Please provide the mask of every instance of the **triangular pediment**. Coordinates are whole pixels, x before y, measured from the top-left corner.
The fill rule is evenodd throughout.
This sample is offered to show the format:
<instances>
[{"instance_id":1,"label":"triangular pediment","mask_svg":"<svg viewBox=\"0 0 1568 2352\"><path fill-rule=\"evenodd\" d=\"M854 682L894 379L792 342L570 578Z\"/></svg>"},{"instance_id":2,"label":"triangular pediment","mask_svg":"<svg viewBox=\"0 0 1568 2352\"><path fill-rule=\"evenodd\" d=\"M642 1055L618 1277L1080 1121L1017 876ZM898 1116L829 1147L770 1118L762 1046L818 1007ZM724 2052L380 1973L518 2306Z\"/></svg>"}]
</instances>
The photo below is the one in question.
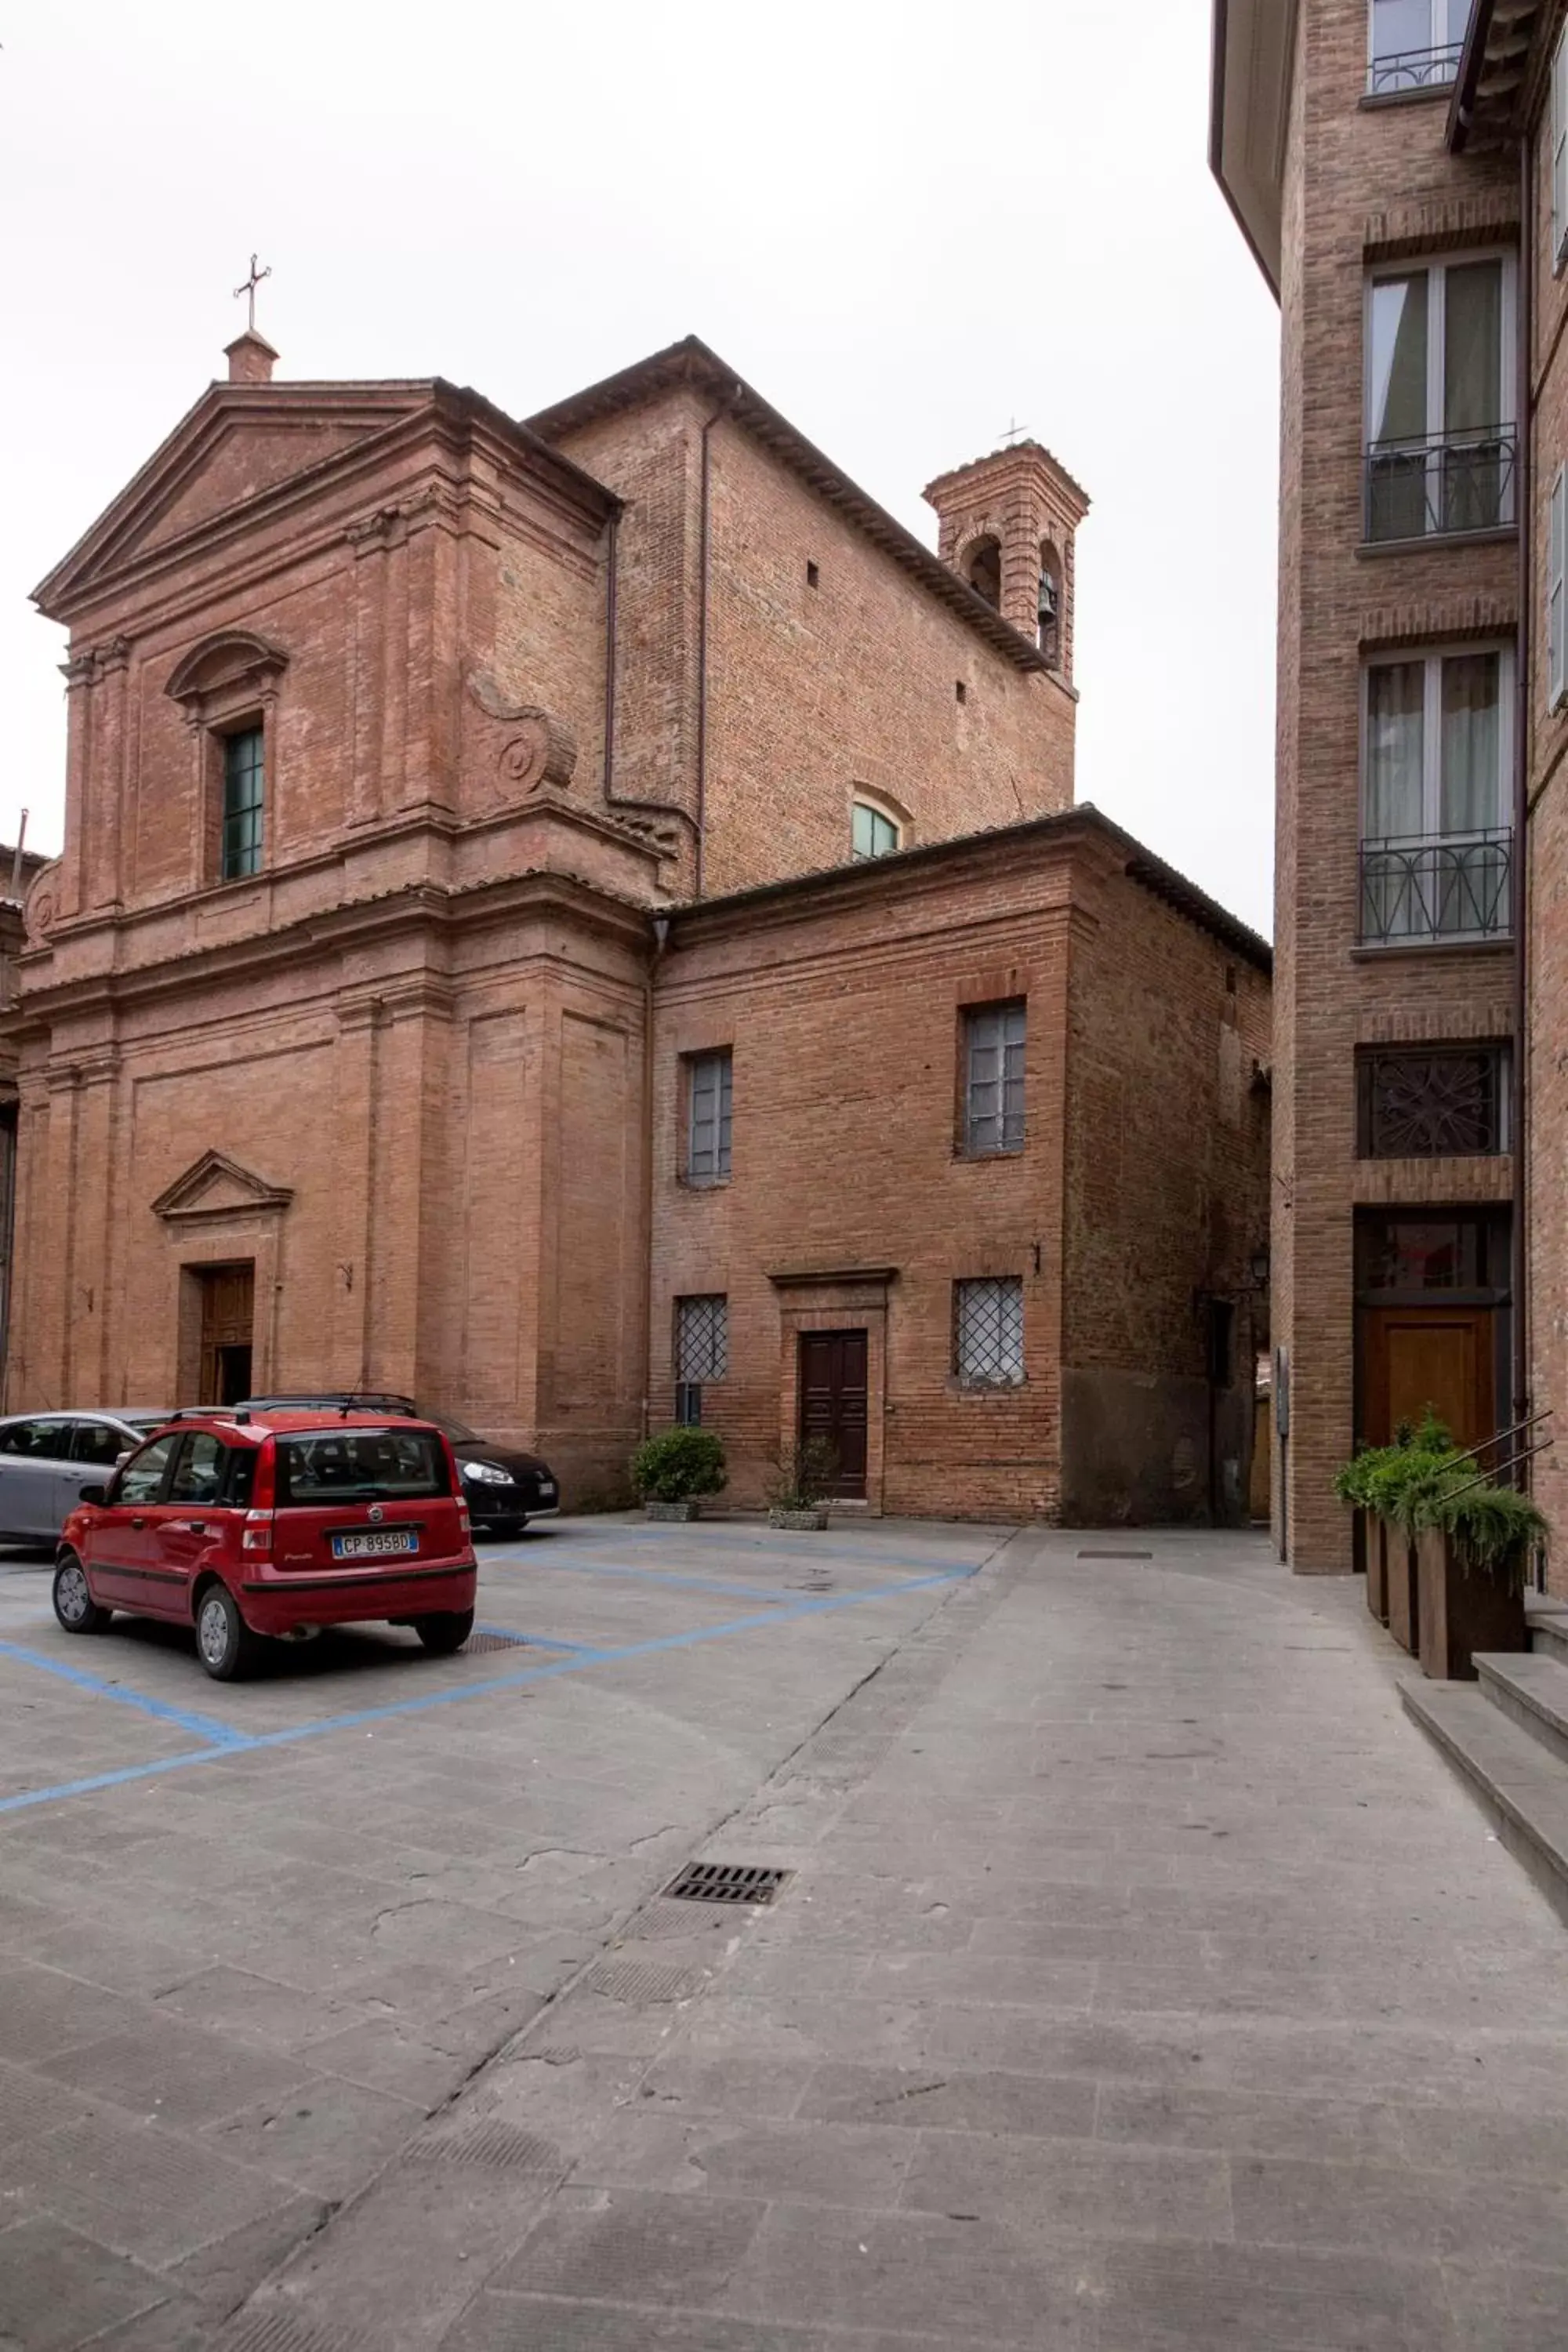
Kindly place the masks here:
<instances>
[{"instance_id":1,"label":"triangular pediment","mask_svg":"<svg viewBox=\"0 0 1568 2352\"><path fill-rule=\"evenodd\" d=\"M217 1150L209 1150L151 1202L153 1213L167 1221L177 1222L268 1212L280 1212L293 1198L291 1188L276 1186Z\"/></svg>"},{"instance_id":2,"label":"triangular pediment","mask_svg":"<svg viewBox=\"0 0 1568 2352\"><path fill-rule=\"evenodd\" d=\"M309 487L324 486L431 406L443 386L423 382L357 384L212 384L138 474L34 593L36 601L51 617L68 618L77 602L108 578L134 571L137 563L246 516L256 517Z\"/></svg>"}]
</instances>

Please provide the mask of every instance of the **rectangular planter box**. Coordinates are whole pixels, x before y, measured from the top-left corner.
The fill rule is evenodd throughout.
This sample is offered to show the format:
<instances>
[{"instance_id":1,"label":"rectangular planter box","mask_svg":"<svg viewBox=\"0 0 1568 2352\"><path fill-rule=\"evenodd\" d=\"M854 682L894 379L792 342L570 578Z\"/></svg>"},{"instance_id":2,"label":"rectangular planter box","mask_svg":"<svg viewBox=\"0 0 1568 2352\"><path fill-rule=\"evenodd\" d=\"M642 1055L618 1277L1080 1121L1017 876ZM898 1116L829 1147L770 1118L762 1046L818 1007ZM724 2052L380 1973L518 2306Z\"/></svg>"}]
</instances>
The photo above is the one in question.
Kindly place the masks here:
<instances>
[{"instance_id":1,"label":"rectangular planter box","mask_svg":"<svg viewBox=\"0 0 1568 2352\"><path fill-rule=\"evenodd\" d=\"M1501 1579L1472 1567L1468 1573L1448 1537L1440 1529L1426 1528L1418 1539L1420 1663L1427 1676L1442 1680L1475 1678L1473 1652L1522 1652L1528 1644L1523 1590L1513 1590Z\"/></svg>"},{"instance_id":2,"label":"rectangular planter box","mask_svg":"<svg viewBox=\"0 0 1568 2352\"><path fill-rule=\"evenodd\" d=\"M1392 1637L1414 1656L1420 1654L1420 1594L1415 1548L1397 1525L1381 1518L1376 1524L1384 1565L1385 1622Z\"/></svg>"},{"instance_id":3,"label":"rectangular planter box","mask_svg":"<svg viewBox=\"0 0 1568 2352\"><path fill-rule=\"evenodd\" d=\"M664 1501L650 1497L644 1504L645 1514L647 1520L686 1523L698 1519L700 1507L697 1500Z\"/></svg>"},{"instance_id":4,"label":"rectangular planter box","mask_svg":"<svg viewBox=\"0 0 1568 2352\"><path fill-rule=\"evenodd\" d=\"M1355 1515L1357 1536L1358 1565L1363 1564L1366 1580L1365 1594L1368 1610L1380 1622L1386 1624L1388 1621L1387 1574L1384 1543L1385 1524L1370 1512L1358 1509Z\"/></svg>"}]
</instances>

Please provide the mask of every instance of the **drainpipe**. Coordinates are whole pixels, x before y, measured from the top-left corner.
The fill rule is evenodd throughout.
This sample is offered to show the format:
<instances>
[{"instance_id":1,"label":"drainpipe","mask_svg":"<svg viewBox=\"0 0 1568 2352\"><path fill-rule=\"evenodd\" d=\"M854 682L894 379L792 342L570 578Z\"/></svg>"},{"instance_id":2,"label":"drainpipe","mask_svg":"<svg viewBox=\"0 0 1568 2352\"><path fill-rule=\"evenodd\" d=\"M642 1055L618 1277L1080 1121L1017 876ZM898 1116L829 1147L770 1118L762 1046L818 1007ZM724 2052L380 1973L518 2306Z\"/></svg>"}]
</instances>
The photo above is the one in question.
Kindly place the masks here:
<instances>
[{"instance_id":1,"label":"drainpipe","mask_svg":"<svg viewBox=\"0 0 1568 2352\"><path fill-rule=\"evenodd\" d=\"M1521 262L1518 276L1518 446L1515 462L1515 496L1518 513L1518 631L1513 793L1513 1098L1511 1232L1512 1345L1512 1421L1518 1424L1529 1416L1529 1259L1526 1236L1526 1127L1527 1108L1529 731L1532 708L1531 670L1533 560L1532 503L1534 195L1531 138L1526 131L1521 143Z\"/></svg>"},{"instance_id":2,"label":"drainpipe","mask_svg":"<svg viewBox=\"0 0 1568 2352\"><path fill-rule=\"evenodd\" d=\"M618 581L617 561L618 513L611 516L608 526L605 644L605 684L604 726L604 790L606 804L613 801L617 645L617 601Z\"/></svg>"},{"instance_id":3,"label":"drainpipe","mask_svg":"<svg viewBox=\"0 0 1568 2352\"><path fill-rule=\"evenodd\" d=\"M722 402L714 408L701 428L700 444L700 603L698 637L698 688L695 873L694 897L700 899L703 893L707 756L707 693L711 514L710 445L711 431L726 409Z\"/></svg>"},{"instance_id":4,"label":"drainpipe","mask_svg":"<svg viewBox=\"0 0 1568 2352\"><path fill-rule=\"evenodd\" d=\"M655 1135L654 1102L655 1075L654 1002L657 972L667 948L670 919L660 913L653 917L653 950L645 971L644 1003L645 1025L643 1068L645 1153L644 1183L644 1227L642 1306L642 1370L641 1433L645 1439L650 1433L651 1407L651 1360Z\"/></svg>"}]
</instances>

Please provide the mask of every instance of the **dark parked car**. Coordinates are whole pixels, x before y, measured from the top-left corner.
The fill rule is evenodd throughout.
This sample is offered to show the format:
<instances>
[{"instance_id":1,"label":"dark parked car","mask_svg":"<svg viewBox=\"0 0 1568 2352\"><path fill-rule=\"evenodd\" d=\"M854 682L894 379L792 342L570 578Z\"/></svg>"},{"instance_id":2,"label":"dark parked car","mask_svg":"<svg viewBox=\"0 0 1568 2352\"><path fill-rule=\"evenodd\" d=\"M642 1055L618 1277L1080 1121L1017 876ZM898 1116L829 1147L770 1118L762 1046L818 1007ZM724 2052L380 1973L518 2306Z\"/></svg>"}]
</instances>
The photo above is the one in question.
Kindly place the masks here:
<instances>
[{"instance_id":1,"label":"dark parked car","mask_svg":"<svg viewBox=\"0 0 1568 2352\"><path fill-rule=\"evenodd\" d=\"M116 1408L95 1411L60 1412L12 1415L0 1421L0 1540L26 1543L52 1543L77 1503L82 1483L110 1475L119 1460L170 1420L168 1410Z\"/></svg>"},{"instance_id":2,"label":"dark parked car","mask_svg":"<svg viewBox=\"0 0 1568 2352\"><path fill-rule=\"evenodd\" d=\"M245 1409L259 1411L319 1409L393 1413L432 1421L450 1441L458 1465L474 1535L502 1537L521 1533L531 1519L557 1515L560 1507L558 1484L549 1466L540 1458L515 1448L492 1444L450 1415L426 1412L411 1399L386 1392L317 1391L245 1399Z\"/></svg>"}]
</instances>

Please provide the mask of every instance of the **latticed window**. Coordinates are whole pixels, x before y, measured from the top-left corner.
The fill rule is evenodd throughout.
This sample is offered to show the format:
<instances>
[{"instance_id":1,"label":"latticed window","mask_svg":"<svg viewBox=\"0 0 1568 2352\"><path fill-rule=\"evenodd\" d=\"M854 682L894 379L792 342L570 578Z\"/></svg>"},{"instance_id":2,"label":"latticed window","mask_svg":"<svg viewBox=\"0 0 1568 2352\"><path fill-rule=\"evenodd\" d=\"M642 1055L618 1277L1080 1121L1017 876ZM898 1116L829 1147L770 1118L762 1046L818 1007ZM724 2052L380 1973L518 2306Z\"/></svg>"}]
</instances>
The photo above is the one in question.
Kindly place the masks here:
<instances>
[{"instance_id":1,"label":"latticed window","mask_svg":"<svg viewBox=\"0 0 1568 2352\"><path fill-rule=\"evenodd\" d=\"M965 1066L963 1150L971 1157L1021 1150L1025 1139L1025 1072L1026 1006L1023 1001L972 1009L965 1016Z\"/></svg>"},{"instance_id":2,"label":"latticed window","mask_svg":"<svg viewBox=\"0 0 1568 2352\"><path fill-rule=\"evenodd\" d=\"M223 880L256 874L261 867L264 784L264 735L258 727L223 739L223 792L219 871Z\"/></svg>"},{"instance_id":3,"label":"latticed window","mask_svg":"<svg viewBox=\"0 0 1568 2352\"><path fill-rule=\"evenodd\" d=\"M678 1382L696 1384L724 1379L728 1366L728 1305L726 1294L688 1296L676 1300L676 1375Z\"/></svg>"},{"instance_id":4,"label":"latticed window","mask_svg":"<svg viewBox=\"0 0 1568 2352\"><path fill-rule=\"evenodd\" d=\"M719 1181L731 1173L732 1063L731 1052L727 1049L692 1057L689 1064L687 1181L698 1184Z\"/></svg>"},{"instance_id":5,"label":"latticed window","mask_svg":"<svg viewBox=\"0 0 1568 2352\"><path fill-rule=\"evenodd\" d=\"M1508 1049L1499 1043L1423 1050L1366 1051L1358 1056L1358 1152L1364 1159L1493 1155L1508 1149Z\"/></svg>"},{"instance_id":6,"label":"latticed window","mask_svg":"<svg viewBox=\"0 0 1568 2352\"><path fill-rule=\"evenodd\" d=\"M1023 1315L1023 1285L1020 1277L963 1280L954 1285L955 1370L961 1381L975 1385L1013 1385L1024 1380Z\"/></svg>"}]
</instances>

